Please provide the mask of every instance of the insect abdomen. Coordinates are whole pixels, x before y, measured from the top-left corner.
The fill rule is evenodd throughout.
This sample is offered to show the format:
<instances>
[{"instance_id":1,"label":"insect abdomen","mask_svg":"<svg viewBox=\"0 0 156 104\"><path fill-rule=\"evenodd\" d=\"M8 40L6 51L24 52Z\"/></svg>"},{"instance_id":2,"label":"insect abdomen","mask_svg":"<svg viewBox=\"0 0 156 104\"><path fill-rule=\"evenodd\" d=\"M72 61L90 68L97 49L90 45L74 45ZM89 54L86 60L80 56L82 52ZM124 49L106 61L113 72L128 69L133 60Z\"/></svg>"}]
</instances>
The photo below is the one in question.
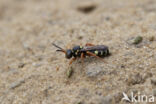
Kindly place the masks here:
<instances>
[{"instance_id":1,"label":"insect abdomen","mask_svg":"<svg viewBox=\"0 0 156 104\"><path fill-rule=\"evenodd\" d=\"M109 50L107 49L103 49L105 50L98 50L90 51L100 57L104 57L109 55Z\"/></svg>"}]
</instances>

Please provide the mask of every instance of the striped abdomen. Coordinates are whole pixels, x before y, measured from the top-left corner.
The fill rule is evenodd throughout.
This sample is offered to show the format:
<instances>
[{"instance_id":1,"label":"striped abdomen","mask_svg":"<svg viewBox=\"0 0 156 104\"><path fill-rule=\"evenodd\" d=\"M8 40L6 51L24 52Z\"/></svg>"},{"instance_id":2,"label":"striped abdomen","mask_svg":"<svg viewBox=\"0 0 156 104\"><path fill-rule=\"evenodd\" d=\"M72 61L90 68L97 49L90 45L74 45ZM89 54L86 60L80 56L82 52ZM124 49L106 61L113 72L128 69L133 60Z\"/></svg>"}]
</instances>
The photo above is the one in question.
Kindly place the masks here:
<instances>
[{"instance_id":1,"label":"striped abdomen","mask_svg":"<svg viewBox=\"0 0 156 104\"><path fill-rule=\"evenodd\" d=\"M84 50L84 52L87 51L91 52L95 54L100 57L104 57L109 55L109 50L107 46L103 45L97 45L95 46L89 46L83 47L82 51L81 49L82 53Z\"/></svg>"}]
</instances>

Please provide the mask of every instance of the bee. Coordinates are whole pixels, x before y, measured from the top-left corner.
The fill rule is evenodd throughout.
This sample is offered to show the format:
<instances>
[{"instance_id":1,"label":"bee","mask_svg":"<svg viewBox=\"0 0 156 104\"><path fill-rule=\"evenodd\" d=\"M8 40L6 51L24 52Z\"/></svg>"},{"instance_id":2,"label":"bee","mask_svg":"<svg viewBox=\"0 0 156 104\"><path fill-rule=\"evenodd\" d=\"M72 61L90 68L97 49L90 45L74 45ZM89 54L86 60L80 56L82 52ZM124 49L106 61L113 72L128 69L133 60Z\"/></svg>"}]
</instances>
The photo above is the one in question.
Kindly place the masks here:
<instances>
[{"instance_id":1,"label":"bee","mask_svg":"<svg viewBox=\"0 0 156 104\"><path fill-rule=\"evenodd\" d=\"M81 58L82 60L87 56L93 56L97 58L101 58L100 59L102 58L110 55L109 50L109 48L107 46L103 45L94 45L90 43L88 43L84 46L79 45L75 46L71 49L68 49L66 50L53 43L51 44L56 47L57 48L59 48L55 51L63 52L65 55L65 56L67 59L71 59L69 63L69 65L73 63L72 62L76 60L77 58Z\"/></svg>"}]
</instances>

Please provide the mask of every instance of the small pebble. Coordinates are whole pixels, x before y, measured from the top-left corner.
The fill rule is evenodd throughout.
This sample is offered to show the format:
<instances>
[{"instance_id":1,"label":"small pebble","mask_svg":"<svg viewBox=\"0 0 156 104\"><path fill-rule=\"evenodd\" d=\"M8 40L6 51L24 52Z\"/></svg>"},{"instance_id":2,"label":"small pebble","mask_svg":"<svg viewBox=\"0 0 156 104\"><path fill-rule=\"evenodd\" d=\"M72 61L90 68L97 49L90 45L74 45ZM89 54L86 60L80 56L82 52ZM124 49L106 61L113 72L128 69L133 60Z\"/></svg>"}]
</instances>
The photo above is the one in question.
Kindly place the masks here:
<instances>
[{"instance_id":1,"label":"small pebble","mask_svg":"<svg viewBox=\"0 0 156 104\"><path fill-rule=\"evenodd\" d=\"M78 36L78 39L81 40L83 39L83 36Z\"/></svg>"},{"instance_id":2,"label":"small pebble","mask_svg":"<svg viewBox=\"0 0 156 104\"><path fill-rule=\"evenodd\" d=\"M137 45L142 42L143 38L140 36L136 36L138 37L131 37L126 40L126 44L127 43L130 45Z\"/></svg>"},{"instance_id":3,"label":"small pebble","mask_svg":"<svg viewBox=\"0 0 156 104\"><path fill-rule=\"evenodd\" d=\"M138 44L142 42L143 38L140 36L138 36L134 39L133 44Z\"/></svg>"},{"instance_id":4,"label":"small pebble","mask_svg":"<svg viewBox=\"0 0 156 104\"><path fill-rule=\"evenodd\" d=\"M154 85L156 85L156 78L152 78L154 79L151 79L151 83Z\"/></svg>"},{"instance_id":5,"label":"small pebble","mask_svg":"<svg viewBox=\"0 0 156 104\"><path fill-rule=\"evenodd\" d=\"M154 35L153 37L152 35L150 38L149 36L149 41L154 41L155 39Z\"/></svg>"},{"instance_id":6,"label":"small pebble","mask_svg":"<svg viewBox=\"0 0 156 104\"><path fill-rule=\"evenodd\" d=\"M75 104L84 104L80 101Z\"/></svg>"},{"instance_id":7,"label":"small pebble","mask_svg":"<svg viewBox=\"0 0 156 104\"><path fill-rule=\"evenodd\" d=\"M88 2L86 3L81 4L83 5L78 6L77 10L84 13L89 13L93 11L94 9L95 11L96 5L93 3Z\"/></svg>"},{"instance_id":8,"label":"small pebble","mask_svg":"<svg viewBox=\"0 0 156 104\"><path fill-rule=\"evenodd\" d=\"M106 18L105 16L105 20L109 21L111 19L108 15Z\"/></svg>"},{"instance_id":9,"label":"small pebble","mask_svg":"<svg viewBox=\"0 0 156 104\"><path fill-rule=\"evenodd\" d=\"M24 63L20 63L18 66L18 68L22 68L26 65Z\"/></svg>"},{"instance_id":10,"label":"small pebble","mask_svg":"<svg viewBox=\"0 0 156 104\"><path fill-rule=\"evenodd\" d=\"M128 82L127 80L128 85L133 85L143 83L145 82L145 79L138 73L132 76L129 76Z\"/></svg>"},{"instance_id":11,"label":"small pebble","mask_svg":"<svg viewBox=\"0 0 156 104\"><path fill-rule=\"evenodd\" d=\"M70 78L72 76L73 72L73 68L71 66L70 69L66 72L68 73L66 73L68 78Z\"/></svg>"},{"instance_id":12,"label":"small pebble","mask_svg":"<svg viewBox=\"0 0 156 104\"><path fill-rule=\"evenodd\" d=\"M56 71L59 71L60 68L58 67L56 67Z\"/></svg>"}]
</instances>

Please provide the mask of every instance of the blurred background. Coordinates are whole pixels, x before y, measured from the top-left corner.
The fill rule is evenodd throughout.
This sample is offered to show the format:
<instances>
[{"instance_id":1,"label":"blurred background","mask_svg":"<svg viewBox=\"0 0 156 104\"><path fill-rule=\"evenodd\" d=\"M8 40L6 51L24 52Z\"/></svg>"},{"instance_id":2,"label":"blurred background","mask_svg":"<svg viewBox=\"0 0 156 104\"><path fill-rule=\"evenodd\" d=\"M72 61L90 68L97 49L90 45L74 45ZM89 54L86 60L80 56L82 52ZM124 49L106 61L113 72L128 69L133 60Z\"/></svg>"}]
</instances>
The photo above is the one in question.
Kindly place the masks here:
<instances>
[{"instance_id":1,"label":"blurred background","mask_svg":"<svg viewBox=\"0 0 156 104\"><path fill-rule=\"evenodd\" d=\"M128 104L128 102L122 100L122 93L125 92L129 97L132 91L137 95L138 93L156 96L156 66L155 68L156 56L155 50L156 48L156 43L155 39L156 33L156 0L0 0L0 103L3 104ZM50 43L54 43L65 49L71 48L75 45L84 45L88 43L108 45L111 53L111 56L104 58L105 63L95 58L85 58L83 66L79 59L72 64L72 74L69 79L69 71L71 71L68 64L69 60L65 59L64 54L55 52L56 48Z\"/></svg>"}]
</instances>

